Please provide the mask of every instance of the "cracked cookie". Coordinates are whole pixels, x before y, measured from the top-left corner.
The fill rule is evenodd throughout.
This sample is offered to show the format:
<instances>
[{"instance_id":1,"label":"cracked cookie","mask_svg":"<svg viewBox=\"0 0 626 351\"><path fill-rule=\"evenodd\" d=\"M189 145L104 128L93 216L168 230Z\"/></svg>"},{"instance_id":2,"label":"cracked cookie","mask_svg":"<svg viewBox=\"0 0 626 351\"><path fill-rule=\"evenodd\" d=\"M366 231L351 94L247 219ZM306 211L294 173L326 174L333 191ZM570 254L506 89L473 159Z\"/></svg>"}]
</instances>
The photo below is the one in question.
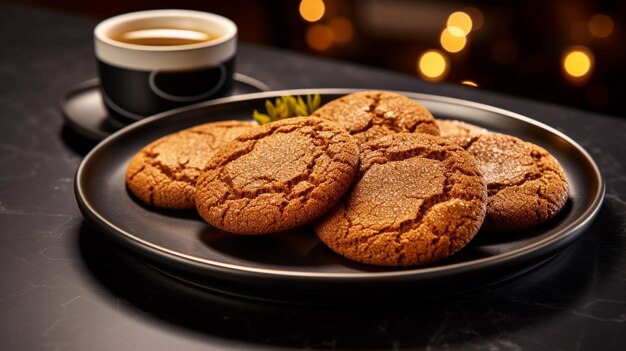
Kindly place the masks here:
<instances>
[{"instance_id":1,"label":"cracked cookie","mask_svg":"<svg viewBox=\"0 0 626 351\"><path fill-rule=\"evenodd\" d=\"M455 120L436 119L435 120L440 132L440 136L445 137L461 137L477 135L488 133L488 130L469 123L464 122Z\"/></svg>"},{"instance_id":2,"label":"cracked cookie","mask_svg":"<svg viewBox=\"0 0 626 351\"><path fill-rule=\"evenodd\" d=\"M219 147L239 135L255 127L253 123L240 121L224 121L204 124L162 137L141 149L131 160L126 171L126 183L131 192L137 197L146 203L158 207L174 209L190 209L195 208L195 188L196 180L205 164Z\"/></svg>"},{"instance_id":3,"label":"cracked cookie","mask_svg":"<svg viewBox=\"0 0 626 351\"><path fill-rule=\"evenodd\" d=\"M568 183L563 169L556 159L546 150L538 146L511 136L495 133L490 133L482 135L453 139L475 158L487 182L488 192L487 214L482 230L486 232L509 231L530 228L548 220L557 214L565 205L568 195Z\"/></svg>"},{"instance_id":4,"label":"cracked cookie","mask_svg":"<svg viewBox=\"0 0 626 351\"><path fill-rule=\"evenodd\" d=\"M337 123L344 128L356 139L359 144L372 140L381 136L396 133L425 133L433 135L439 135L439 131L432 115L425 107L413 100L395 93L378 91L366 91L349 94L330 102L313 112L312 116L323 118Z\"/></svg>"},{"instance_id":5,"label":"cracked cookie","mask_svg":"<svg viewBox=\"0 0 626 351\"><path fill-rule=\"evenodd\" d=\"M426 264L438 261L453 254L462 248L475 236L483 221L487 196L485 183L473 158L462 148L442 137L420 134L403 133L386 136L363 145L360 165L353 187L335 207L315 224L315 230L319 238L332 250L350 259L364 263L387 266L404 266Z\"/></svg>"},{"instance_id":6,"label":"cracked cookie","mask_svg":"<svg viewBox=\"0 0 626 351\"><path fill-rule=\"evenodd\" d=\"M217 152L210 160L197 182L196 204L199 214L210 224L225 231L241 234L264 234L282 231L303 225L317 218L333 206L349 188L358 167L359 153L357 143L348 133L333 122L311 117L296 117L266 124L240 136Z\"/></svg>"}]
</instances>

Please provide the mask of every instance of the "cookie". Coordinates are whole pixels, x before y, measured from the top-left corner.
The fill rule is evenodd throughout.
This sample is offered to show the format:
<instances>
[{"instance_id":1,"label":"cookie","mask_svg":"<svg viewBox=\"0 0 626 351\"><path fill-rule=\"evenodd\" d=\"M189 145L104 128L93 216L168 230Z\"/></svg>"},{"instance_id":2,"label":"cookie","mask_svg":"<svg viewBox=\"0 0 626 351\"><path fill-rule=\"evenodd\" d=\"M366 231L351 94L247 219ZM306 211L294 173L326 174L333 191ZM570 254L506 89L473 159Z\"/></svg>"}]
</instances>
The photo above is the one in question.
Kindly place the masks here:
<instances>
[{"instance_id":1,"label":"cookie","mask_svg":"<svg viewBox=\"0 0 626 351\"><path fill-rule=\"evenodd\" d=\"M437 119L435 120L440 132L440 136L445 137L463 137L483 134L488 133L488 130L469 123L464 122L455 120L449 120Z\"/></svg>"},{"instance_id":2,"label":"cookie","mask_svg":"<svg viewBox=\"0 0 626 351\"><path fill-rule=\"evenodd\" d=\"M296 117L267 124L240 136L217 152L208 163L198 181L196 197L196 205L199 213L209 224L228 232L242 234L264 234L282 231L303 225L317 218L333 206L348 189L356 173L359 157L358 147L355 140L344 130L334 123L322 119L310 117Z\"/></svg>"},{"instance_id":3,"label":"cookie","mask_svg":"<svg viewBox=\"0 0 626 351\"><path fill-rule=\"evenodd\" d=\"M568 184L564 170L556 159L546 150L536 145L521 140L515 137L496 133L488 133L472 137L457 138L456 141L475 158L487 182L488 194L487 215L482 230L486 232L503 232L530 228L546 221L555 216L564 206L568 197Z\"/></svg>"},{"instance_id":4,"label":"cookie","mask_svg":"<svg viewBox=\"0 0 626 351\"><path fill-rule=\"evenodd\" d=\"M237 121L225 121L204 124L162 137L141 149L131 160L126 171L126 183L130 191L137 197L146 203L157 207L175 209L190 209L195 208L195 187L196 181L203 167L218 148L242 133L252 129L255 125L249 122Z\"/></svg>"},{"instance_id":5,"label":"cookie","mask_svg":"<svg viewBox=\"0 0 626 351\"><path fill-rule=\"evenodd\" d=\"M350 133L361 144L385 135L396 133L425 133L439 136L439 130L432 115L425 107L413 100L395 93L378 91L364 91L350 94L330 102L315 111L312 115L318 117L336 122Z\"/></svg>"},{"instance_id":6,"label":"cookie","mask_svg":"<svg viewBox=\"0 0 626 351\"><path fill-rule=\"evenodd\" d=\"M465 246L475 235L483 222L487 197L486 186L474 159L460 147L442 137L420 134L392 134L365 144L361 151L361 161L354 185L338 205L315 224L315 230L319 238L332 250L350 259L369 264L387 266L404 266L426 264L438 261L453 254Z\"/></svg>"}]
</instances>

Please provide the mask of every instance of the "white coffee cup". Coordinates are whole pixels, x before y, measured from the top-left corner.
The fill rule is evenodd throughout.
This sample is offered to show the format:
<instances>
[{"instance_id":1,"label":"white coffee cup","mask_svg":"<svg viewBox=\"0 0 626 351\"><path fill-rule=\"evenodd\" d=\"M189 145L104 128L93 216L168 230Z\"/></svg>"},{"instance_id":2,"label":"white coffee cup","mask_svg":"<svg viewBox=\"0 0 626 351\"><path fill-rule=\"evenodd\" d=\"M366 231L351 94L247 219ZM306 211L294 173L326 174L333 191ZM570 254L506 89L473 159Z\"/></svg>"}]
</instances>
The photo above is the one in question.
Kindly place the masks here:
<instances>
[{"instance_id":1,"label":"white coffee cup","mask_svg":"<svg viewBox=\"0 0 626 351\"><path fill-rule=\"evenodd\" d=\"M95 52L104 103L112 119L118 123L127 124L157 113L177 107L222 96L228 93L232 87L237 45L237 26L225 17L205 12L186 10L150 10L124 14L107 19L97 25L94 31Z\"/></svg>"}]
</instances>

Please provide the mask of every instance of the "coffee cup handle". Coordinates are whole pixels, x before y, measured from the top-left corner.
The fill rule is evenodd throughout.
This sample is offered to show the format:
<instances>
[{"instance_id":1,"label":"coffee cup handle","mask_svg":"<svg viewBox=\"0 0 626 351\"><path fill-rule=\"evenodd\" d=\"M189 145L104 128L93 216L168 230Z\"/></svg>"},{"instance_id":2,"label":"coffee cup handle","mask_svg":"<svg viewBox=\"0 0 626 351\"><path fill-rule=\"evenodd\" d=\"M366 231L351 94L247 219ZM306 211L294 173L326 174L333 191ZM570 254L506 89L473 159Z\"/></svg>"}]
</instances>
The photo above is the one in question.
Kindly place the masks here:
<instances>
[{"instance_id":1,"label":"coffee cup handle","mask_svg":"<svg viewBox=\"0 0 626 351\"><path fill-rule=\"evenodd\" d=\"M165 92L163 89L159 88L156 82L156 78L160 71L152 71L149 76L149 85L152 92L162 98L170 101L186 103L190 102L199 101L207 98L211 96L221 89L224 84L225 84L226 80L227 71L223 63L218 66L220 72L220 76L219 80L216 85L209 90L200 94L189 96L183 96L175 95Z\"/></svg>"}]
</instances>

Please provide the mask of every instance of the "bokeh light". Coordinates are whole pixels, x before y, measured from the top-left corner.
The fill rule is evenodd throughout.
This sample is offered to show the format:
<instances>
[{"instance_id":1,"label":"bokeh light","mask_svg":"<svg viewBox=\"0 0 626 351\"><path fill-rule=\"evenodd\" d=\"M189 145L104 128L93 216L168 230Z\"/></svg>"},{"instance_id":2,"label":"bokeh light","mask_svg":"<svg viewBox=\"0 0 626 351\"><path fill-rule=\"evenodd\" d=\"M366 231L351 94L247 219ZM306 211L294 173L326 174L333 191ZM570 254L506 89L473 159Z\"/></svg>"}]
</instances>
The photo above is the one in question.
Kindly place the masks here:
<instances>
[{"instance_id":1,"label":"bokeh light","mask_svg":"<svg viewBox=\"0 0 626 351\"><path fill-rule=\"evenodd\" d=\"M458 11L451 14L448 18L447 23L447 27L454 27L459 28L466 36L472 29L472 20L466 12Z\"/></svg>"},{"instance_id":2,"label":"bokeh light","mask_svg":"<svg viewBox=\"0 0 626 351\"><path fill-rule=\"evenodd\" d=\"M581 77L587 74L591 67L591 61L588 55L584 52L579 50L575 50L567 54L565 58L563 63L566 73L573 77Z\"/></svg>"},{"instance_id":3,"label":"bokeh light","mask_svg":"<svg viewBox=\"0 0 626 351\"><path fill-rule=\"evenodd\" d=\"M333 33L329 26L322 24L314 24L307 29L306 36L306 41L309 46L313 49L319 51L324 51L330 48L332 44L333 40Z\"/></svg>"},{"instance_id":4,"label":"bokeh light","mask_svg":"<svg viewBox=\"0 0 626 351\"><path fill-rule=\"evenodd\" d=\"M332 32L334 41L338 43L347 43L352 39L354 30L352 24L347 18L343 17L335 17L330 20L328 24Z\"/></svg>"},{"instance_id":5,"label":"bokeh light","mask_svg":"<svg viewBox=\"0 0 626 351\"><path fill-rule=\"evenodd\" d=\"M449 68L448 60L444 53L437 50L428 50L421 55L418 60L418 72L423 79L431 81L438 81L443 80L446 76L448 72Z\"/></svg>"},{"instance_id":6,"label":"bokeh light","mask_svg":"<svg viewBox=\"0 0 626 351\"><path fill-rule=\"evenodd\" d=\"M469 80L465 80L461 82L462 84L474 87L478 87L478 84L476 82Z\"/></svg>"},{"instance_id":7,"label":"bokeh light","mask_svg":"<svg viewBox=\"0 0 626 351\"><path fill-rule=\"evenodd\" d=\"M464 34L465 34L460 28L454 26L450 27L446 27L442 32L440 39L440 43L443 48L448 52L455 53L461 51L466 46L467 40Z\"/></svg>"},{"instance_id":8,"label":"bokeh light","mask_svg":"<svg viewBox=\"0 0 626 351\"><path fill-rule=\"evenodd\" d=\"M562 65L566 78L572 82L583 82L588 77L589 77L593 68L594 60L593 54L588 48L581 46L576 46L568 49L563 56Z\"/></svg>"},{"instance_id":9,"label":"bokeh light","mask_svg":"<svg viewBox=\"0 0 626 351\"><path fill-rule=\"evenodd\" d=\"M614 27L614 23L611 17L607 15L603 14L596 14L589 20L588 27L589 31L594 37L601 38L605 38L609 36L613 33Z\"/></svg>"},{"instance_id":10,"label":"bokeh light","mask_svg":"<svg viewBox=\"0 0 626 351\"><path fill-rule=\"evenodd\" d=\"M321 0L301 0L299 7L299 11L302 18L309 22L315 22L321 19L325 12L325 3Z\"/></svg>"}]
</instances>

